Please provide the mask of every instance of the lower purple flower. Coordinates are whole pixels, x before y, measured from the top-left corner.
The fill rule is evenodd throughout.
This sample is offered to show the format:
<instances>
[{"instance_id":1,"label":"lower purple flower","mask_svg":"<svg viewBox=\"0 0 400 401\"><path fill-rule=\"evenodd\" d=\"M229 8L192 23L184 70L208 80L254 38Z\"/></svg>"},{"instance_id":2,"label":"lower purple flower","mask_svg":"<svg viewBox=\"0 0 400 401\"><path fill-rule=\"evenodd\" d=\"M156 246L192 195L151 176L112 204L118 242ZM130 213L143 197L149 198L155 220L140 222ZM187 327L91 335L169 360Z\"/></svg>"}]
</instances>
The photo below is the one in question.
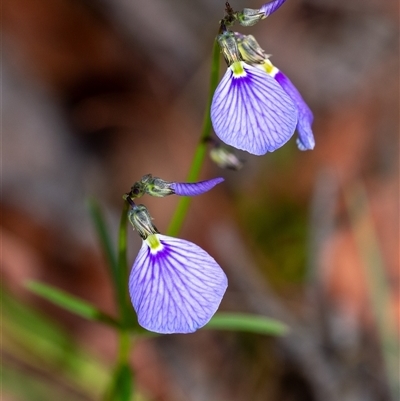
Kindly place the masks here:
<instances>
[{"instance_id":1,"label":"lower purple flower","mask_svg":"<svg viewBox=\"0 0 400 401\"><path fill-rule=\"evenodd\" d=\"M261 155L275 150L284 145L292 136L296 127L298 115L298 111L292 100L277 81L260 69L238 60L230 66L215 91L211 107L211 119L215 133L222 141L229 145L256 155Z\"/></svg>"},{"instance_id":2,"label":"lower purple flower","mask_svg":"<svg viewBox=\"0 0 400 401\"><path fill-rule=\"evenodd\" d=\"M131 299L138 316L139 325L151 331L164 334L177 333L191 333L205 325L211 318L217 310L227 287L227 277L221 268L213 258L200 247L188 241L159 234L152 234L145 239L133 266L129 280L129 290Z\"/></svg>"}]
</instances>

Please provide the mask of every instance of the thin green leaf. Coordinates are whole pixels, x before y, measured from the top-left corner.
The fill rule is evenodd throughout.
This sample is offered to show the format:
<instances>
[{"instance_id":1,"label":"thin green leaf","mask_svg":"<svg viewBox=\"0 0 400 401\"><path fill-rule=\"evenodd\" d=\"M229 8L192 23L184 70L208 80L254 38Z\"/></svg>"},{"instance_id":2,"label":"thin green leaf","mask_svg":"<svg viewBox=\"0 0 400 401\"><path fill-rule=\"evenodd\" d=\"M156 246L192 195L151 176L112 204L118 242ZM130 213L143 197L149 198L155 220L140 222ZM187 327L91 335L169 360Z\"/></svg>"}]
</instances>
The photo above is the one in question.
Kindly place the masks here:
<instances>
[{"instance_id":1,"label":"thin green leaf","mask_svg":"<svg viewBox=\"0 0 400 401\"><path fill-rule=\"evenodd\" d=\"M245 314L227 313L217 313L204 328L209 329L241 331L267 335L285 335L288 331L288 327L284 324L276 320L262 316Z\"/></svg>"},{"instance_id":2,"label":"thin green leaf","mask_svg":"<svg viewBox=\"0 0 400 401\"><path fill-rule=\"evenodd\" d=\"M2 383L2 393L5 399L9 399L6 395L13 396L12 399L35 401L51 401L56 399L58 401L86 401L90 399L88 394L61 381L59 377L51 376L56 370L49 372L45 370L41 370L41 367L28 365L23 361L17 359L11 363L4 363L0 372L0 379Z\"/></svg>"},{"instance_id":3,"label":"thin green leaf","mask_svg":"<svg viewBox=\"0 0 400 401\"><path fill-rule=\"evenodd\" d=\"M121 318L125 327L135 321L136 319L132 309L129 304L127 299L128 275L127 259L126 255L127 243L127 214L128 206L125 201L121 216L118 238L118 251L115 250L110 239L103 215L97 202L93 199L89 201L89 208L100 242L108 263L110 275L113 283L116 302L118 306Z\"/></svg>"},{"instance_id":4,"label":"thin green leaf","mask_svg":"<svg viewBox=\"0 0 400 401\"><path fill-rule=\"evenodd\" d=\"M116 252L109 235L105 220L102 213L99 205L95 199L89 199L87 203L100 243L103 251L106 257L110 270L110 274L117 291L118 282L119 278L118 273L118 262Z\"/></svg>"},{"instance_id":5,"label":"thin green leaf","mask_svg":"<svg viewBox=\"0 0 400 401\"><path fill-rule=\"evenodd\" d=\"M0 292L2 307L2 350L12 356L12 360L18 360L31 366L51 372L57 370L64 380L73 386L91 395L92 399L98 399L103 388L97 384L109 381L109 372L102 362L93 357L86 348L80 348L72 338L60 327L53 321L28 305L19 301L2 287ZM7 364L5 360L3 370L7 369ZM17 380L19 384L25 381ZM31 399L26 397L20 397L24 399ZM40 400L46 400L43 396ZM28 369L25 373L32 370Z\"/></svg>"},{"instance_id":6,"label":"thin green leaf","mask_svg":"<svg viewBox=\"0 0 400 401\"><path fill-rule=\"evenodd\" d=\"M37 338L44 339L48 342L60 347L66 347L69 340L64 332L58 328L48 319L36 311L19 301L16 297L11 295L5 288L1 287L0 290L0 299L2 306L2 311L3 329L8 330L11 326L7 323L12 323L11 328L23 328L22 332L27 332L27 334L34 335L36 341ZM30 327L30 331L26 331L26 327Z\"/></svg>"},{"instance_id":7,"label":"thin green leaf","mask_svg":"<svg viewBox=\"0 0 400 401\"><path fill-rule=\"evenodd\" d=\"M26 287L33 292L38 295L61 307L86 319L103 323L115 327L119 327L119 323L112 317L99 310L94 306L86 301L76 297L56 288L39 282L30 281L26 283Z\"/></svg>"}]
</instances>

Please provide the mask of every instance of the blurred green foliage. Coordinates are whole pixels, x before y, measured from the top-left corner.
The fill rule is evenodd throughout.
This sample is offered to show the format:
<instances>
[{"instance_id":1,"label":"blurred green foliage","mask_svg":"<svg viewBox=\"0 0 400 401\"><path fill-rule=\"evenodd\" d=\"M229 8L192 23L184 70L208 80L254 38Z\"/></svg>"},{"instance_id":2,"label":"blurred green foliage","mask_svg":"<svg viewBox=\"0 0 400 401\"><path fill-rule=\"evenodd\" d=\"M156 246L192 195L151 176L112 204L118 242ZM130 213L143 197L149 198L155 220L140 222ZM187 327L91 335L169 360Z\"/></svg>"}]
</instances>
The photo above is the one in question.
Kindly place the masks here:
<instances>
[{"instance_id":1,"label":"blurred green foliage","mask_svg":"<svg viewBox=\"0 0 400 401\"><path fill-rule=\"evenodd\" d=\"M29 306L16 300L3 287L1 292L2 310L2 381L4 390L16 395L25 400L89 400L98 398L103 391L103 384L109 380L109 374L103 362L91 355L85 350L79 347L69 334L52 320L39 313Z\"/></svg>"},{"instance_id":2,"label":"blurred green foliage","mask_svg":"<svg viewBox=\"0 0 400 401\"><path fill-rule=\"evenodd\" d=\"M240 204L240 212L243 226L254 245L267 262L259 265L266 267L262 270L272 284L279 286L292 283L302 283L306 277L307 239L307 212L303 205L286 196L279 196L262 193L256 198L244 198Z\"/></svg>"}]
</instances>

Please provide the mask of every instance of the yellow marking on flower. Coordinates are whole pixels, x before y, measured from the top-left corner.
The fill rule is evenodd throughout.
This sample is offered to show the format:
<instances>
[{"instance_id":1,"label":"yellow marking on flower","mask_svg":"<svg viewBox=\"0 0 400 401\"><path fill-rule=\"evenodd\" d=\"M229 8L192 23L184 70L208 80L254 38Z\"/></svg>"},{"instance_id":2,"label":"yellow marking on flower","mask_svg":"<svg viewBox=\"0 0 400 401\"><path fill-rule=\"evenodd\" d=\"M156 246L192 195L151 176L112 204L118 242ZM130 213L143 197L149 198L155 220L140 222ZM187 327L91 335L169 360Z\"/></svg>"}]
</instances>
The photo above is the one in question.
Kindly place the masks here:
<instances>
[{"instance_id":1,"label":"yellow marking on flower","mask_svg":"<svg viewBox=\"0 0 400 401\"><path fill-rule=\"evenodd\" d=\"M262 65L264 69L267 73L273 77L275 77L275 75L280 71L268 60L270 59L265 59L263 64Z\"/></svg>"},{"instance_id":2,"label":"yellow marking on flower","mask_svg":"<svg viewBox=\"0 0 400 401\"><path fill-rule=\"evenodd\" d=\"M161 243L159 239L157 234L152 234L148 236L145 241L149 247L152 254L155 254L162 250L164 246Z\"/></svg>"},{"instance_id":3,"label":"yellow marking on flower","mask_svg":"<svg viewBox=\"0 0 400 401\"><path fill-rule=\"evenodd\" d=\"M236 61L229 67L232 69L234 77L236 78L241 77L243 77L247 75L246 72L243 67L243 63L240 61Z\"/></svg>"}]
</instances>

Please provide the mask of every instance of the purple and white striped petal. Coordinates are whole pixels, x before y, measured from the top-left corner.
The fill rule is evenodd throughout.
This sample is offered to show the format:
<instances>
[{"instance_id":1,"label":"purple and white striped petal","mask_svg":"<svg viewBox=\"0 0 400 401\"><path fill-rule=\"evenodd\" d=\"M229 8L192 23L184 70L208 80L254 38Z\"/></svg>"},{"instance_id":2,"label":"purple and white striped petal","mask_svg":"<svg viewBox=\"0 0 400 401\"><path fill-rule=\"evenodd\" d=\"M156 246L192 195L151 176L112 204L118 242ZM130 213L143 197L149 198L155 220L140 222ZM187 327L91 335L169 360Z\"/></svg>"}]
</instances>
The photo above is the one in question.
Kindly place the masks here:
<instances>
[{"instance_id":1,"label":"purple and white striped petal","mask_svg":"<svg viewBox=\"0 0 400 401\"><path fill-rule=\"evenodd\" d=\"M213 179L192 183L179 183L175 182L170 184L170 188L173 190L176 195L185 196L194 196L202 194L208 191L218 184L224 181L225 178L219 177Z\"/></svg>"},{"instance_id":2,"label":"purple and white striped petal","mask_svg":"<svg viewBox=\"0 0 400 401\"><path fill-rule=\"evenodd\" d=\"M265 4L261 7L259 11L265 14L264 18L267 17L278 9L286 0L274 0L270 2Z\"/></svg>"},{"instance_id":3,"label":"purple and white striped petal","mask_svg":"<svg viewBox=\"0 0 400 401\"><path fill-rule=\"evenodd\" d=\"M293 102L276 80L262 70L242 62L235 62L228 69L215 91L211 107L211 119L215 133L222 141L229 145L256 155L261 155L276 150L287 142L293 134L297 123L297 109Z\"/></svg>"},{"instance_id":4,"label":"purple and white striped petal","mask_svg":"<svg viewBox=\"0 0 400 401\"><path fill-rule=\"evenodd\" d=\"M303 151L308 150L312 150L315 146L315 142L313 134L311 127L313 120L313 113L307 105L299 92L287 76L278 70L274 76L274 77L281 86L290 97L296 105L298 109L298 123L297 125L298 137L296 140L299 149Z\"/></svg>"},{"instance_id":5,"label":"purple and white striped petal","mask_svg":"<svg viewBox=\"0 0 400 401\"><path fill-rule=\"evenodd\" d=\"M129 281L129 290L132 303L137 313L139 324L150 331L166 334L177 333L191 333L205 325L211 318L217 310L227 287L227 277L221 268L213 258L200 247L188 241L159 234L152 234L144 241L131 271Z\"/></svg>"}]
</instances>

